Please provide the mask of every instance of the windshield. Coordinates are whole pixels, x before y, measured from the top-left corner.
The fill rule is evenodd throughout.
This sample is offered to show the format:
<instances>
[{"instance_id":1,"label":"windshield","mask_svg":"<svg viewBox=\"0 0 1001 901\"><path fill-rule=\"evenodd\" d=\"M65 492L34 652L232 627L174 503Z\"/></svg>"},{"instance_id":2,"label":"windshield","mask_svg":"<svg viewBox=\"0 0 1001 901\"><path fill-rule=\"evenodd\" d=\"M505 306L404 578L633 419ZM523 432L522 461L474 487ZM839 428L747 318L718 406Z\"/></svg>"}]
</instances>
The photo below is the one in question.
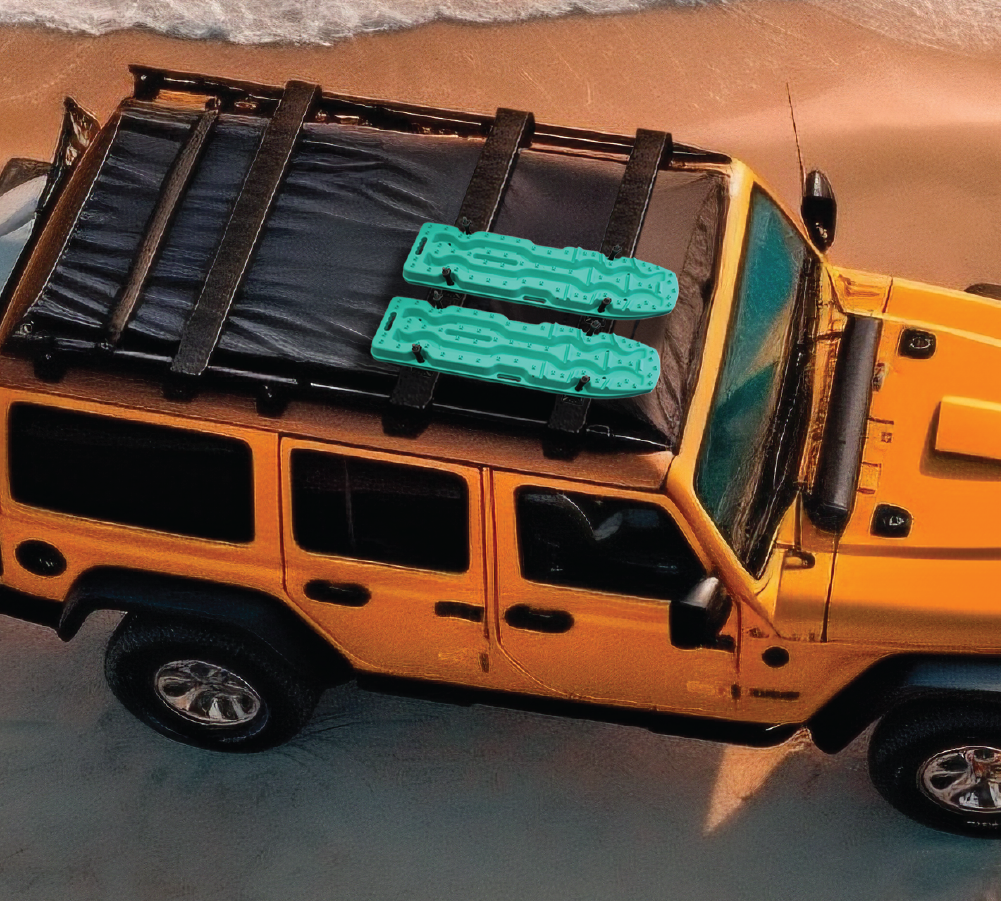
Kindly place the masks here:
<instances>
[{"instance_id":1,"label":"windshield","mask_svg":"<svg viewBox=\"0 0 1001 901\"><path fill-rule=\"evenodd\" d=\"M39 197L47 179L43 176L28 180L0 194L0 290L2 290L13 269L24 246L30 236Z\"/></svg>"},{"instance_id":2,"label":"windshield","mask_svg":"<svg viewBox=\"0 0 1001 901\"><path fill-rule=\"evenodd\" d=\"M808 414L810 354L819 264L805 240L762 190L755 188L751 201L744 255L722 367L696 469L695 490L710 516L744 564L757 575L762 570L778 516L790 502Z\"/></svg>"}]
</instances>

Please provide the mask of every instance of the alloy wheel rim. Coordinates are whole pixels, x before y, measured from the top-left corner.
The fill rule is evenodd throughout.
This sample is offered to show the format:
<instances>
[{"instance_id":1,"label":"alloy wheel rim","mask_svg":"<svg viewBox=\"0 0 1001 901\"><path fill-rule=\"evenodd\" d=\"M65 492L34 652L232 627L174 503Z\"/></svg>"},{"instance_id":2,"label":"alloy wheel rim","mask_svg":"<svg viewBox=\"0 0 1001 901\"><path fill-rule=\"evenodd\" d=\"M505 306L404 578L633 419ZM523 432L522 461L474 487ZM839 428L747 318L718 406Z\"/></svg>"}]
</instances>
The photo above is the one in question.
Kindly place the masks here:
<instances>
[{"instance_id":1,"label":"alloy wheel rim","mask_svg":"<svg viewBox=\"0 0 1001 901\"><path fill-rule=\"evenodd\" d=\"M220 665L200 660L189 659L169 662L159 668L154 677L154 688L157 695L171 710L184 718L204 726L217 727L230 727L243 725L253 720L259 713L263 705L262 698L252 686L237 674Z\"/></svg>"},{"instance_id":2,"label":"alloy wheel rim","mask_svg":"<svg viewBox=\"0 0 1001 901\"><path fill-rule=\"evenodd\" d=\"M938 805L951 811L965 814L974 813L1001 813L1001 750L992 746L963 746L943 751L929 758L920 768L918 774L918 786L925 795Z\"/></svg>"}]
</instances>

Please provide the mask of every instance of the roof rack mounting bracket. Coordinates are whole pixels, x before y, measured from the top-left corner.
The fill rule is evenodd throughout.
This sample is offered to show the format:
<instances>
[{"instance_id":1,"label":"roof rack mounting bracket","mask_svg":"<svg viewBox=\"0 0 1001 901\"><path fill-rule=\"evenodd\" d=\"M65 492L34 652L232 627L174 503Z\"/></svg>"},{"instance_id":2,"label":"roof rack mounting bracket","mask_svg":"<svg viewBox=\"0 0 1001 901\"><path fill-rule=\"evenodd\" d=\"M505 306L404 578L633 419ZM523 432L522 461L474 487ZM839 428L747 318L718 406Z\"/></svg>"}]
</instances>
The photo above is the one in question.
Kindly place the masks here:
<instances>
[{"instance_id":1,"label":"roof rack mounting bracket","mask_svg":"<svg viewBox=\"0 0 1001 901\"><path fill-rule=\"evenodd\" d=\"M489 230L493 224L521 148L530 144L535 125L532 113L499 108L490 132L485 141L456 219L456 226L466 233ZM438 379L439 372L403 367L392 392L383 425L388 434L416 436L424 429ZM466 295L435 289L429 293L428 298L436 307L463 306Z\"/></svg>"},{"instance_id":2,"label":"roof rack mounting bracket","mask_svg":"<svg viewBox=\"0 0 1001 901\"><path fill-rule=\"evenodd\" d=\"M38 342L33 354L32 362L35 377L41 381L49 383L57 383L65 376L67 369L67 363L65 355L61 353L53 339L47 338Z\"/></svg>"},{"instance_id":3,"label":"roof rack mounting bracket","mask_svg":"<svg viewBox=\"0 0 1001 901\"><path fill-rule=\"evenodd\" d=\"M179 346L171 365L171 375L183 378L199 378L206 371L211 356L218 342L234 299L245 277L269 212L285 174L304 123L320 96L319 86L299 81L290 81L266 127L258 149L233 208L200 294L182 332Z\"/></svg>"},{"instance_id":4,"label":"roof rack mounting bracket","mask_svg":"<svg viewBox=\"0 0 1001 901\"><path fill-rule=\"evenodd\" d=\"M255 402L258 415L267 418L280 418L284 413L288 405L290 398L287 390L281 386L274 383L269 382L260 386L255 395Z\"/></svg>"},{"instance_id":5,"label":"roof rack mounting bracket","mask_svg":"<svg viewBox=\"0 0 1001 901\"><path fill-rule=\"evenodd\" d=\"M605 232L600 251L611 259L634 255L659 169L668 167L673 154L673 141L669 133L639 129L636 134L634 143ZM548 423L544 449L547 456L563 459L572 458L579 450L591 399L577 395L561 395L556 399ZM595 327L593 317L584 317L578 326L590 333L609 330L613 324L607 320L600 320L600 327Z\"/></svg>"}]
</instances>

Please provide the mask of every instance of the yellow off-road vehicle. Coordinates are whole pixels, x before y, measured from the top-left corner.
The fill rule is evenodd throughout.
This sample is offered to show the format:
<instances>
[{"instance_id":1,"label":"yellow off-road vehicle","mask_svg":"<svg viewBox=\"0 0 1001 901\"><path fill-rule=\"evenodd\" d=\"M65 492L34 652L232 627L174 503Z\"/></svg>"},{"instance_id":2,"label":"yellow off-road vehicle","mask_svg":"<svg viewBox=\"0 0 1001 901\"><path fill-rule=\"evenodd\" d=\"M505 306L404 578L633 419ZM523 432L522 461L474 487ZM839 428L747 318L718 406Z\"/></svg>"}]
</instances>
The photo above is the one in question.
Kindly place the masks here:
<instances>
[{"instance_id":1,"label":"yellow off-road vehicle","mask_svg":"<svg viewBox=\"0 0 1001 901\"><path fill-rule=\"evenodd\" d=\"M51 169L14 161L0 180L0 260L6 260L0 363L0 540L2 613L50 626L66 641L97 608L126 613L107 646L110 688L136 716L169 737L216 750L257 750L288 739L307 721L324 687L354 675L380 689L425 683L474 700L580 712L663 731L754 744L778 743L805 725L820 748L836 753L873 724L870 766L877 788L904 813L943 830L1001 836L1001 537L993 514L1001 498L1001 388L997 387L1001 308L991 285L958 292L831 267L822 254L834 237L835 199L822 173L806 176L801 224L742 163L647 130L628 137L537 124L529 114L502 109L493 117L341 96L295 81L282 89L136 67L134 92L102 128L72 103ZM575 372L559 392L445 374L428 367L419 341L410 366L375 359L371 345L392 297L415 295L400 273L419 229L428 222L640 260L677 274L674 311L634 322L542 309L435 288L424 303L533 323L556 322L581 335L628 339L653 349L661 367L655 390L632 397L592 398Z\"/></svg>"}]
</instances>

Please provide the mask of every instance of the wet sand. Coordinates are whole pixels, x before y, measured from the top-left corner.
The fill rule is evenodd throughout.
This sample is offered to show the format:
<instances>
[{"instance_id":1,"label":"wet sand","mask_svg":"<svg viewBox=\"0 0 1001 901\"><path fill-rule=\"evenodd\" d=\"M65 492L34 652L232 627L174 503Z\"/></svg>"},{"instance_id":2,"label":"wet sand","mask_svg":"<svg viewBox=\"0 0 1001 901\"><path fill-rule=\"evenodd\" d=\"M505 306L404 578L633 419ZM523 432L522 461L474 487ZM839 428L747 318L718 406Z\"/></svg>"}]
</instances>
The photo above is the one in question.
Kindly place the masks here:
<instances>
[{"instance_id":1,"label":"wet sand","mask_svg":"<svg viewBox=\"0 0 1001 901\"><path fill-rule=\"evenodd\" d=\"M328 691L304 733L280 749L247 756L204 752L171 742L138 723L114 699L102 681L102 648L116 615L100 613L69 646L39 627L0 620L0 898L22 901L313 901L320 898L359 901L744 901L996 901L1001 877L997 843L940 834L913 823L885 804L866 779L864 739L832 758L800 743L769 750L752 750L660 736L635 728L369 694L349 685Z\"/></svg>"},{"instance_id":2,"label":"wet sand","mask_svg":"<svg viewBox=\"0 0 1001 901\"><path fill-rule=\"evenodd\" d=\"M534 110L538 120L630 132L637 127L670 129L678 140L728 152L750 164L793 206L798 205L798 173L785 87L791 85L807 167L819 166L830 174L840 201L839 235L831 255L834 262L962 288L973 281L1001 281L1001 91L1001 55L984 52L966 55L899 44L808 5L767 2L689 9L663 8L633 14L598 17L577 16L494 26L441 23L401 32L365 35L329 47L241 46L171 39L132 31L90 38L28 28L0 28L0 158L16 155L48 157L56 137L63 94L71 94L103 119L131 86L126 66L132 62L280 83L294 76L314 80L336 91L485 111L501 105Z\"/></svg>"}]
</instances>

